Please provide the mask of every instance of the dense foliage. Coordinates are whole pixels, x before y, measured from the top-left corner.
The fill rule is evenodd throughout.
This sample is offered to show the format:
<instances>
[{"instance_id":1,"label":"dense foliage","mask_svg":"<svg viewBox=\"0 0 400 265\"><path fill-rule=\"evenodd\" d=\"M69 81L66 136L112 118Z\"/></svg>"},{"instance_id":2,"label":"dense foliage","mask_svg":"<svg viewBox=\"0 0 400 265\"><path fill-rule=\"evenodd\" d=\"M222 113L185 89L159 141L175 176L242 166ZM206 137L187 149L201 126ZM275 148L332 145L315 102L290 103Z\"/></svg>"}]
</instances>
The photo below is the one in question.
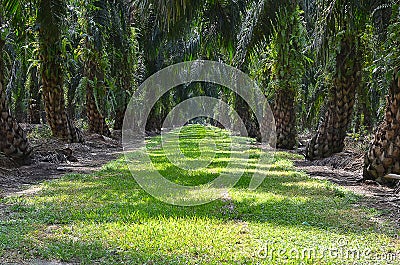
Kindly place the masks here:
<instances>
[{"instance_id":1,"label":"dense foliage","mask_svg":"<svg viewBox=\"0 0 400 265\"><path fill-rule=\"evenodd\" d=\"M273 107L278 135L278 147L290 149L297 146L297 133L318 131L306 148L306 156L311 159L323 158L343 150L346 133L369 135L381 123L391 102L384 99L395 79L392 72L399 70L399 3L394 0L370 1L343 1L307 0L300 1L238 0L205 0L199 1L177 0L168 1L86 0L3 0L0 10L0 28L2 113L9 113L2 118L2 152L18 157L27 156L29 148L26 137L16 123L26 122L48 124L55 136L70 142L83 141L82 129L110 137L111 129L121 130L125 111L129 100L138 86L149 76L168 65L189 60L204 59L220 61L241 69L257 81ZM184 100L197 95L206 95L219 98L232 105L244 121L251 137L258 137L260 126L254 120L254 115L240 97L224 88L209 84L189 84L178 87L164 95L152 110L147 126L148 131L160 131L162 122L172 108ZM385 168L385 172L394 170Z\"/></svg>"}]
</instances>

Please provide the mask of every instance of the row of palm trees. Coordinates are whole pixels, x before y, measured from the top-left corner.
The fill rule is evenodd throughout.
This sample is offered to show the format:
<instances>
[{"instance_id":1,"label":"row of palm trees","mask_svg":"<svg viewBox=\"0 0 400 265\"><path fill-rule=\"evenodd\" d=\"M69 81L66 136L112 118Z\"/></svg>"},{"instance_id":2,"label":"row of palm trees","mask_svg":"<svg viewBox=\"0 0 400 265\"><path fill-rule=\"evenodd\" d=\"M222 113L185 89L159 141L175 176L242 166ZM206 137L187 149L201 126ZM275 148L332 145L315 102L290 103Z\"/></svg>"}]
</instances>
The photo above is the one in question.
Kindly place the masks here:
<instances>
[{"instance_id":1,"label":"row of palm trees","mask_svg":"<svg viewBox=\"0 0 400 265\"><path fill-rule=\"evenodd\" d=\"M42 96L47 121L54 136L68 142L84 142L82 133L74 124L67 109L64 95L65 59L63 48L62 38L66 25L67 3L63 0L45 0L33 1L17 0L13 1L3 0L0 9L0 26L17 29L22 33L29 22L29 16L36 17L35 26L38 30L37 38L39 44L38 48L39 66L33 64L31 68L32 78L36 78L36 69L40 68L40 77L41 89L34 87L40 82L29 80L32 87L30 98L34 103L30 104L31 118L36 122L40 122L40 105L41 99L38 95ZM102 34L105 28L106 12L113 12L111 24L118 24L118 29L110 28L111 34L116 35L110 37L114 43L120 41L115 47L120 47L121 51L115 52L116 56L113 56L115 66L115 81L122 87L116 92L115 100L123 104L117 104L117 116L114 128L121 129L124 113L127 103L127 97L128 91L131 86L132 78L128 73L132 68L132 51L130 47L130 35L129 14L124 9L128 3L124 1L81 1L77 0L74 4L79 7L82 17L79 21L81 27L86 31L82 34L85 38L78 43L80 56L83 66L83 79L86 89L86 112L88 117L89 131L109 136L110 132L105 120L100 99L94 94L101 94L98 92L105 89L105 69L102 51L105 38ZM18 145L21 141L14 141L14 145L9 142L2 144L1 152L9 148L21 151L13 157L26 157L31 150ZM6 106L6 97L2 97L3 112L10 112ZM4 84L5 80L4 72L0 72L0 80ZM4 32L0 37L0 41L4 44L5 38ZM36 10L27 13L25 9L30 9L33 5ZM3 84L0 91L3 95L6 89ZM4 119L9 120L11 115ZM23 143L27 140L25 135ZM68 101L68 105L74 104Z\"/></svg>"},{"instance_id":2,"label":"row of palm trees","mask_svg":"<svg viewBox=\"0 0 400 265\"><path fill-rule=\"evenodd\" d=\"M198 57L214 60L224 60L245 71L249 71L249 62L253 50L265 44L266 55L262 62L264 66L261 73L268 76L267 80L275 95L273 107L277 130L278 148L293 149L296 144L296 99L305 72L312 62L306 55L309 42L304 37L309 30L303 19L315 22L313 47L319 60L332 62L332 75L323 114L316 133L306 148L306 157L310 159L324 158L343 150L345 137L351 122L357 91L362 91L363 47L361 35L375 10L399 8L394 1L332 1L320 0L300 2L296 1L242 0L232 1L139 0L129 3L131 14L125 14L124 24L130 24L133 15L139 23L138 45L143 51L146 71L143 80L163 66L158 64L160 53L168 43L184 41L189 37L194 40L176 60L185 60ZM39 26L40 64L43 98L47 119L54 136L70 142L80 142L84 140L81 132L74 125L66 110L64 97L61 49L61 39L66 3L62 0L37 0L37 21ZM400 131L396 126L400 122L399 105L400 96L398 68L393 65L394 74L387 101L385 120L379 128L365 160L364 178L381 180L389 172L400 174ZM103 52L93 41L93 35L102 31L101 14L105 1L93 1L94 9L86 11L87 21L95 22L86 26L88 36L85 42L84 74L88 80L86 87L86 109L90 132L106 135L110 134L103 111L93 92L94 87L104 86L104 70L99 62ZM31 151L26 136L11 115L7 105L4 88L4 76L0 68L1 115L0 120L0 151L16 158L26 157ZM15 28L20 25L21 14L26 2L22 0L4 0L4 10L0 10L0 24L12 23ZM250 136L257 137L259 129L251 112L237 95L230 95L238 113L244 120ZM153 110L147 130L153 130L161 126L160 122L166 114L170 97L166 95L161 101L158 114ZM392 29L379 27L379 33L391 30L391 34L400 33L398 13L393 12ZM127 101L126 93L119 107L119 119L114 128L120 129ZM120 85L129 91L131 83L122 75ZM303 14L298 6L314 6L312 13ZM197 34L192 32L194 27L203 31ZM232 55L227 57L222 54L233 50ZM122 60L119 64L126 65L130 62ZM0 39L0 50L4 43L4 39ZM396 37L392 38L392 43L397 43ZM398 54L398 45L394 52Z\"/></svg>"}]
</instances>

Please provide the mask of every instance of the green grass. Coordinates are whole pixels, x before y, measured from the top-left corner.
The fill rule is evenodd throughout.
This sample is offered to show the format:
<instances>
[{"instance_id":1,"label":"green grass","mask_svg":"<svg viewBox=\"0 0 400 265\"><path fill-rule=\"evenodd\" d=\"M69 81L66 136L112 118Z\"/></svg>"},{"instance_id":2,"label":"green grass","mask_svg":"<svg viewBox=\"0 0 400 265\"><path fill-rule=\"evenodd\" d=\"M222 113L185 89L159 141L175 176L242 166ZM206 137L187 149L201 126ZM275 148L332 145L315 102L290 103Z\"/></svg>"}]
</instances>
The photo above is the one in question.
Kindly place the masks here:
<instances>
[{"instance_id":1,"label":"green grass","mask_svg":"<svg viewBox=\"0 0 400 265\"><path fill-rule=\"evenodd\" d=\"M40 185L42 190L34 196L16 196L2 199L1 203L7 205L0 217L0 254L4 259L12 258L55 260L85 264L302 264L352 264L356 262L371 262L363 264L390 264L386 259L393 259L400 250L397 232L387 223L378 222L379 211L356 206L359 197L333 184L309 178L306 174L295 170L292 161L298 156L278 151L272 164L262 166L267 177L257 190L251 191L247 188L254 170L252 164L263 152L255 147L249 149L250 165L237 160L236 166L246 166L246 172L234 188L229 190L229 197L196 207L180 207L163 203L152 197L139 187L132 176L123 158L105 165L101 171L90 175L68 175L59 180L46 182ZM164 176L177 183L193 186L206 183L218 176L229 159L229 139L227 132L209 127L189 126L180 133L180 146L188 161L199 158L201 141L211 140L215 142L217 152L206 151L201 158L211 159L211 163L203 169L193 171L180 169L169 162L165 155L170 151L161 148L160 136L148 140L148 149L154 165ZM387 253L379 262L372 258ZM358 251L361 257L353 257L352 251ZM308 254L315 250L316 258ZM399 264L399 257L392 263ZM144 167L136 170L148 170Z\"/></svg>"}]
</instances>

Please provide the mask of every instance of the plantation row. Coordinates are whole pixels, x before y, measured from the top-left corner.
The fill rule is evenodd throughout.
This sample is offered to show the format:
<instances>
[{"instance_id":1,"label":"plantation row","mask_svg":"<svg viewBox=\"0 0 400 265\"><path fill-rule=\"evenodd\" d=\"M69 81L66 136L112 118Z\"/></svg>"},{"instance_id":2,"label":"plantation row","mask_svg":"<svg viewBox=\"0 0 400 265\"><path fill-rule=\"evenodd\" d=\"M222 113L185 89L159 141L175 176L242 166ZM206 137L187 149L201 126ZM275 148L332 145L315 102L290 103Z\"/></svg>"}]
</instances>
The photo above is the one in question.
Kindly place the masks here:
<instances>
[{"instance_id":1,"label":"plantation row","mask_svg":"<svg viewBox=\"0 0 400 265\"><path fill-rule=\"evenodd\" d=\"M0 152L17 160L27 157L32 151L26 134L18 123L48 123L53 135L68 142L83 142L84 136L74 121L83 120L89 132L109 136L112 129L121 131L124 116L129 100L139 85L150 76L165 67L179 62L203 59L223 62L241 70L257 81L272 106L277 130L277 148L296 149L298 133L312 132L314 136L307 145L306 154L307 159L321 159L343 150L345 137L350 132L363 136L376 133L366 155L363 177L383 182L389 181L384 178L388 173L400 174L400 100L399 57L400 14L398 0L368 1L343 1L307 0L299 1L203 0L199 1L177 0L31 0L3 0L0 9ZM191 83L177 87L163 95L152 110L145 130L158 133L166 116L173 107L191 97L206 95L223 100L233 106L243 121L251 137L259 138L260 127L248 105L241 97L225 88L210 84Z\"/></svg>"}]
</instances>

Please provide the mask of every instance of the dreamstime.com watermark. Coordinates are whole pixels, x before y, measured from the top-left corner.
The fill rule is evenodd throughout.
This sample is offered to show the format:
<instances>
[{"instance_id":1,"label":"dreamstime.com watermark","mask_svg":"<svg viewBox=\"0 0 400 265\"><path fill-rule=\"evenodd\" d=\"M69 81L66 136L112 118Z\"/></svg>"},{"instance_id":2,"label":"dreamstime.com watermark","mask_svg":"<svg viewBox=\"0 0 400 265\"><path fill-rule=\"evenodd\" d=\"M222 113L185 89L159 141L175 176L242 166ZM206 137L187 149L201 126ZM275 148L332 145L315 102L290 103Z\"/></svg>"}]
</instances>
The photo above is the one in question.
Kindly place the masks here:
<instances>
[{"instance_id":1,"label":"dreamstime.com watermark","mask_svg":"<svg viewBox=\"0 0 400 265\"><path fill-rule=\"evenodd\" d=\"M245 172L248 165L250 145L247 137L247 130L245 124L249 121L243 121L235 109L221 99L207 96L192 97L180 103L169 112L162 126L161 140L163 149L168 151L166 155L170 163L188 173L206 168L212 162L217 151L215 142L212 138L199 141L201 156L195 160L186 159L179 145L179 138L177 133L163 133L181 128L189 121L195 118L202 117L212 118L220 123L232 133L240 133L241 137L230 136L229 161L217 178L206 184L195 186L180 185L165 178L154 166L146 148L146 123L150 121L151 112L159 99L169 91L177 87L185 88L194 83L205 83L212 84L227 88L238 95L247 103L257 122L262 128L260 137L261 143L261 154L257 161L252 157L252 166L256 167L248 188L254 190L261 184L266 176L265 169L260 168L272 162L276 140L275 123L271 109L265 96L252 79L241 71L223 63L208 61L198 60L173 65L158 72L146 80L132 97L127 109L123 125L122 138L125 158L132 175L141 187L152 196L166 203L182 206L191 206L205 204L225 196L226 190L234 186Z\"/></svg>"},{"instance_id":2,"label":"dreamstime.com watermark","mask_svg":"<svg viewBox=\"0 0 400 265\"><path fill-rule=\"evenodd\" d=\"M392 264L396 262L400 262L400 252L397 253L393 252L376 252L369 248L360 248L351 243L345 238L339 238L336 243L328 247L321 246L315 247L285 247L280 245L273 241L266 241L264 242L260 241L260 245L256 253L256 258L269 261L280 261L280 262L297 260L298 261L308 261L312 260L313 262L333 260L351 262L350 264L374 264L383 262L387 264Z\"/></svg>"}]
</instances>

